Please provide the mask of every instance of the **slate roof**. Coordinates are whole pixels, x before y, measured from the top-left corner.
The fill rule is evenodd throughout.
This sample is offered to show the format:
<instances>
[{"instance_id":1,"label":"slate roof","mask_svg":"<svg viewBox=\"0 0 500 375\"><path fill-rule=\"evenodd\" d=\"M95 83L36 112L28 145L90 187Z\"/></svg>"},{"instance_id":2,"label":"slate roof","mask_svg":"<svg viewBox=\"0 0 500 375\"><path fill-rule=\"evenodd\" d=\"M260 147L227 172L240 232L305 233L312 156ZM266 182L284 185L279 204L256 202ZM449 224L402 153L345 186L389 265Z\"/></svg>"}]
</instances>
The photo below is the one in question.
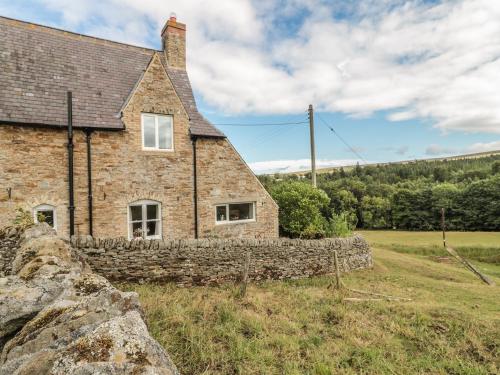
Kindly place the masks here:
<instances>
[{"instance_id":1,"label":"slate roof","mask_svg":"<svg viewBox=\"0 0 500 375\"><path fill-rule=\"evenodd\" d=\"M186 70L167 66L166 59L162 53L162 62L172 82L177 94L183 103L183 104L190 119L190 131L192 135L216 137L224 137L224 134L216 128L198 112L189 79Z\"/></svg>"},{"instance_id":2,"label":"slate roof","mask_svg":"<svg viewBox=\"0 0 500 375\"><path fill-rule=\"evenodd\" d=\"M24 125L41 125L63 127L67 125L67 112L66 95L67 91L73 91L73 126L114 130L125 129L120 117L122 107L142 76L156 50L149 49L82 35L11 19L0 17L0 122ZM225 137L197 111L189 79L185 70L169 68L164 60L164 65L181 100L190 118L191 134L202 136Z\"/></svg>"}]
</instances>

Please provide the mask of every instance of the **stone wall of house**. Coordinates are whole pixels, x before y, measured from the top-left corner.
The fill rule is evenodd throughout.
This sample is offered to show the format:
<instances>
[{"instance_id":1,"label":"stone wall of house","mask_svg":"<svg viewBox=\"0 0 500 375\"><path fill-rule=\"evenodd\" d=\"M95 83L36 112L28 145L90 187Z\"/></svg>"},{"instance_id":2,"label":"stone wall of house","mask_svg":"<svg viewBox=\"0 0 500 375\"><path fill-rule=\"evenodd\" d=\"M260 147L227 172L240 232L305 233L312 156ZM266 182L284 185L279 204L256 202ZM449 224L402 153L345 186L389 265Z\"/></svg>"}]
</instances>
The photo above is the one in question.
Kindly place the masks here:
<instances>
[{"instance_id":1,"label":"stone wall of house","mask_svg":"<svg viewBox=\"0 0 500 375\"><path fill-rule=\"evenodd\" d=\"M196 285L215 284L240 279L248 253L250 257L249 280L282 279L292 279L332 273L334 269L334 250L338 252L339 266L343 272L371 267L372 263L371 251L366 241L360 235L349 238L341 239L307 240L289 239L217 239L154 241L127 241L123 239L94 239L90 237L73 237L72 245L77 248L93 270L111 280L120 281L137 281L174 282L184 285Z\"/></svg>"},{"instance_id":2,"label":"stone wall of house","mask_svg":"<svg viewBox=\"0 0 500 375\"><path fill-rule=\"evenodd\" d=\"M197 143L197 151L198 167L197 171L198 185L199 232L201 237L209 237L224 238L228 237L243 238L254 237L259 238L278 237L278 206L245 163L238 153L226 139L199 139ZM215 225L215 208L216 204L235 203L243 202L254 202L256 221L248 223L232 223L219 225Z\"/></svg>"},{"instance_id":3,"label":"stone wall of house","mask_svg":"<svg viewBox=\"0 0 500 375\"><path fill-rule=\"evenodd\" d=\"M12 263L14 259L16 254L20 247L20 237L22 233L22 229L18 227L8 227L0 229L0 277L4 277L11 274L12 267Z\"/></svg>"},{"instance_id":4,"label":"stone wall of house","mask_svg":"<svg viewBox=\"0 0 500 375\"><path fill-rule=\"evenodd\" d=\"M128 204L138 200L153 200L161 203L162 235L164 239L181 239L194 238L193 157L192 143L189 133L189 119L158 56L156 54L123 111L123 119L126 131L97 131L92 134L93 196L94 206L94 236L99 237L128 237ZM69 231L66 133L65 129L32 128L0 124L0 227L11 225L18 207L31 212L35 206L48 203L56 208L57 234L67 237ZM197 142L199 148L198 159L200 223L200 236L205 237L274 237L278 236L277 209L275 204L227 140L202 139ZM75 211L76 235L88 235L87 184L87 161L85 137L82 131L77 130L74 137ZM174 127L174 152L146 151L142 150L141 113L152 113L172 115ZM257 223L215 226L215 202L242 201L248 199L257 202ZM79 102L75 96L75 106Z\"/></svg>"}]
</instances>

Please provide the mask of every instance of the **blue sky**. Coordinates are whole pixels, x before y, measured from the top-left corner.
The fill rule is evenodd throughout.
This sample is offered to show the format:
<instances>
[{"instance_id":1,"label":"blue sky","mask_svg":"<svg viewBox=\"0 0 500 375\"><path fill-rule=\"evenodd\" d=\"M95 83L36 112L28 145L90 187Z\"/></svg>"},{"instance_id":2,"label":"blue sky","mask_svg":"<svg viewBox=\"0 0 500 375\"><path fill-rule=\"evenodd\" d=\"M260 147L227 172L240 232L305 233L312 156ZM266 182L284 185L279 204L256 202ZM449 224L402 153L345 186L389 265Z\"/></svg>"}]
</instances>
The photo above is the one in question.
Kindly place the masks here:
<instances>
[{"instance_id":1,"label":"blue sky","mask_svg":"<svg viewBox=\"0 0 500 375\"><path fill-rule=\"evenodd\" d=\"M173 10L188 27L188 68L200 110L215 124L254 124L247 127L219 125L256 173L303 169L308 167L309 149L309 131L307 125L256 126L258 123L307 122L307 106L312 103L317 111L316 124L317 158L321 166L350 164L360 160L322 122L327 122L368 162L394 161L500 149L500 2L493 0L435 1L371 0L337 2L318 0L269 0L265 2L248 0L185 1L129 0L74 0L0 1L0 15L53 26L86 34L159 49L161 28Z\"/></svg>"}]
</instances>

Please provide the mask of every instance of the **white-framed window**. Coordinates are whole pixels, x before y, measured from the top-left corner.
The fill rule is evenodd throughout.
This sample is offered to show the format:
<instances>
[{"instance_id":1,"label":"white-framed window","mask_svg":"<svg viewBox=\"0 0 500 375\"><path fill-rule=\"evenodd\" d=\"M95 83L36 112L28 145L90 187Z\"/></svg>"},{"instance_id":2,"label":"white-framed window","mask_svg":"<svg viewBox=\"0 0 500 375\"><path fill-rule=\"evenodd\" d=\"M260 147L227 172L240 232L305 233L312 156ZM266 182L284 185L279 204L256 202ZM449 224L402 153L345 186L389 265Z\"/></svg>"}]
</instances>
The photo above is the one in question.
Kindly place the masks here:
<instances>
[{"instance_id":1,"label":"white-framed window","mask_svg":"<svg viewBox=\"0 0 500 375\"><path fill-rule=\"evenodd\" d=\"M45 222L51 226L52 228L57 229L57 225L56 210L55 206L50 205L46 204L42 204L37 206L33 209L34 221L36 223Z\"/></svg>"},{"instance_id":2,"label":"white-framed window","mask_svg":"<svg viewBox=\"0 0 500 375\"><path fill-rule=\"evenodd\" d=\"M163 115L143 113L141 115L142 140L143 150L172 151L174 150L173 131L173 117L169 115Z\"/></svg>"},{"instance_id":3,"label":"white-framed window","mask_svg":"<svg viewBox=\"0 0 500 375\"><path fill-rule=\"evenodd\" d=\"M141 200L129 204L128 211L129 239L137 239L141 238L146 239L162 239L161 228L162 225L161 220L161 206L160 202L148 200Z\"/></svg>"},{"instance_id":4,"label":"white-framed window","mask_svg":"<svg viewBox=\"0 0 500 375\"><path fill-rule=\"evenodd\" d=\"M215 208L216 224L240 223L243 222L251 222L255 221L255 202L244 202L240 203L217 204Z\"/></svg>"}]
</instances>

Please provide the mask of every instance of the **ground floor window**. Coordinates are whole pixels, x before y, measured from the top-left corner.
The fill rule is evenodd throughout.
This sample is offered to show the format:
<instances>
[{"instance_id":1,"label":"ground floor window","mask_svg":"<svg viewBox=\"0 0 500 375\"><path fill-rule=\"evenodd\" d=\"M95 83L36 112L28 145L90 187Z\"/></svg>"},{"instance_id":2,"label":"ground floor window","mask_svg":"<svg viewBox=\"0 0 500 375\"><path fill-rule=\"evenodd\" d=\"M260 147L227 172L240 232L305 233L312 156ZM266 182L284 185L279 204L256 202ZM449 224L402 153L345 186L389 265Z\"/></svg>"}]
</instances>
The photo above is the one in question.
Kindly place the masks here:
<instances>
[{"instance_id":1,"label":"ground floor window","mask_svg":"<svg viewBox=\"0 0 500 375\"><path fill-rule=\"evenodd\" d=\"M221 204L216 206L216 224L222 224L236 222L246 222L255 221L255 202L247 202L243 203L235 203Z\"/></svg>"},{"instance_id":2,"label":"ground floor window","mask_svg":"<svg viewBox=\"0 0 500 375\"><path fill-rule=\"evenodd\" d=\"M46 204L42 204L34 208L34 222L36 223L45 222L51 226L52 228L56 229L56 215L55 213L56 211L54 206Z\"/></svg>"},{"instance_id":3,"label":"ground floor window","mask_svg":"<svg viewBox=\"0 0 500 375\"><path fill-rule=\"evenodd\" d=\"M161 239L161 206L159 202L146 200L142 200L129 204L129 239L135 239L139 238L148 239Z\"/></svg>"}]
</instances>

